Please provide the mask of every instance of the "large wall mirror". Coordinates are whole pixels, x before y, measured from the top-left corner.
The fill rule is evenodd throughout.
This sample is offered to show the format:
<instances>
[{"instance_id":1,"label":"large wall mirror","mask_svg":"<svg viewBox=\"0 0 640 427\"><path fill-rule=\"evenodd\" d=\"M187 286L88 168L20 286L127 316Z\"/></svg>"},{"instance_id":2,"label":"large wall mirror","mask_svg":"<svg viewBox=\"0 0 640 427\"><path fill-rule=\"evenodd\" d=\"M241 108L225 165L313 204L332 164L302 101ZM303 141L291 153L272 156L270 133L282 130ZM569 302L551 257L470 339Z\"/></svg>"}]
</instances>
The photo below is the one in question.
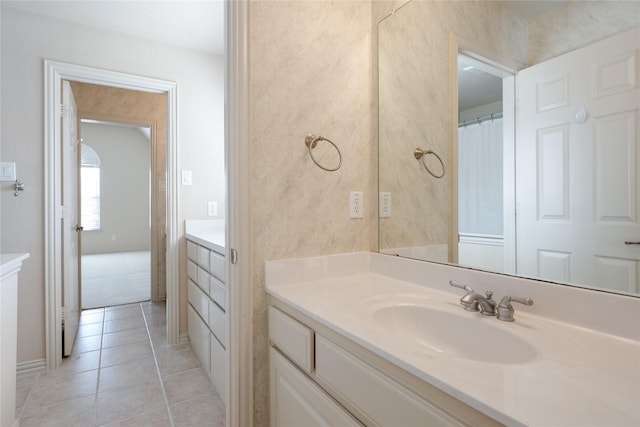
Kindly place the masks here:
<instances>
[{"instance_id":1,"label":"large wall mirror","mask_svg":"<svg viewBox=\"0 0 640 427\"><path fill-rule=\"evenodd\" d=\"M640 2L633 1L427 1L410 0L378 24L379 94L379 187L380 195L379 250L383 253L457 265L637 296L640 290Z\"/></svg>"}]
</instances>

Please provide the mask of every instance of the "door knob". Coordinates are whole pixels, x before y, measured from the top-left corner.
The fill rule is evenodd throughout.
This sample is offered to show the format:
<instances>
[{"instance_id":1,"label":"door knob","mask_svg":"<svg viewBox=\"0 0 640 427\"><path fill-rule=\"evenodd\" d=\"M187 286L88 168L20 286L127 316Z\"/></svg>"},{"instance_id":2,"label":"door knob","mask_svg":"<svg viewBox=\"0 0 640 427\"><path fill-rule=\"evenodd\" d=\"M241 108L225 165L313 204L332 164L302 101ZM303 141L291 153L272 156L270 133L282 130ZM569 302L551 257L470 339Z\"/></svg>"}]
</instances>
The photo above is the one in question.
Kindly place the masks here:
<instances>
[{"instance_id":1,"label":"door knob","mask_svg":"<svg viewBox=\"0 0 640 427\"><path fill-rule=\"evenodd\" d=\"M76 225L75 230L75 231L80 232L78 231L83 231L83 227L79 225Z\"/></svg>"}]
</instances>

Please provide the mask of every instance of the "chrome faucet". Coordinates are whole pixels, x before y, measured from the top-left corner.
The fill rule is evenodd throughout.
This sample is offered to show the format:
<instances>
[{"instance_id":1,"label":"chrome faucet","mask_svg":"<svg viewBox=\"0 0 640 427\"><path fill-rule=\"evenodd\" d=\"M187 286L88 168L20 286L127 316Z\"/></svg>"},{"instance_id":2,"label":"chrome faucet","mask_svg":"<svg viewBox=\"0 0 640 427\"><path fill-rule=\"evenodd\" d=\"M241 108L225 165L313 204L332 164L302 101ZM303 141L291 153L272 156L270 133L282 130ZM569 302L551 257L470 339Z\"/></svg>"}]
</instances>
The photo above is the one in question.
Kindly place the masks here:
<instances>
[{"instance_id":1,"label":"chrome faucet","mask_svg":"<svg viewBox=\"0 0 640 427\"><path fill-rule=\"evenodd\" d=\"M470 286L462 284L456 281L451 280L449 285L465 290L466 294L460 299L460 304L468 311L475 312L480 311L482 315L491 316L495 316L497 303L492 298L493 293L490 291L486 291L486 297L474 291Z\"/></svg>"},{"instance_id":2,"label":"chrome faucet","mask_svg":"<svg viewBox=\"0 0 640 427\"><path fill-rule=\"evenodd\" d=\"M489 316L496 316L497 312L496 311L497 302L492 299L493 291L486 291L486 297L479 294L472 295L473 298L472 301L475 301L478 306L480 307L480 311L482 315Z\"/></svg>"},{"instance_id":3,"label":"chrome faucet","mask_svg":"<svg viewBox=\"0 0 640 427\"><path fill-rule=\"evenodd\" d=\"M510 302L517 302L529 306L533 305L533 300L530 298L524 298L508 296L504 296L497 307L497 319L504 321L514 321L514 309Z\"/></svg>"},{"instance_id":4,"label":"chrome faucet","mask_svg":"<svg viewBox=\"0 0 640 427\"><path fill-rule=\"evenodd\" d=\"M466 294L460 298L460 303L466 311L476 312L480 311L482 315L489 316L497 316L498 319L504 321L514 321L514 309L511 302L517 302L526 305L533 305L533 300L530 298L525 298L506 296L498 304L492 299L493 291L486 291L486 297L474 291L470 286L462 284L454 280L450 280L449 284L454 287L465 290Z\"/></svg>"}]
</instances>

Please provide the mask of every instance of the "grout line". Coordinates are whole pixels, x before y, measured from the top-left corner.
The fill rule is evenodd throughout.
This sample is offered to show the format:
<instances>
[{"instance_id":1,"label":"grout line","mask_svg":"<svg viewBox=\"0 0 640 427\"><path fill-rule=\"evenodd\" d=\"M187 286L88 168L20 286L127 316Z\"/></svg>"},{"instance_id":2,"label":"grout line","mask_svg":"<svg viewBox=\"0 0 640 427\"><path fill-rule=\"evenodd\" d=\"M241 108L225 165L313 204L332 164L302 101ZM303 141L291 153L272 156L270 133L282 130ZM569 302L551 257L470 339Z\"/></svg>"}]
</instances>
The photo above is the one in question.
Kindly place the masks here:
<instances>
[{"instance_id":1,"label":"grout line","mask_svg":"<svg viewBox=\"0 0 640 427\"><path fill-rule=\"evenodd\" d=\"M142 312L143 317L148 337L149 337L150 344L156 370L160 383L160 385L169 419L171 427L175 427L172 415L162 377L156 355L155 346L149 330L147 318L143 307L141 302L139 305Z\"/></svg>"},{"instance_id":2,"label":"grout line","mask_svg":"<svg viewBox=\"0 0 640 427\"><path fill-rule=\"evenodd\" d=\"M37 376L34 382L31 386L28 393L27 392L27 397L24 402L19 412L15 414L16 420L18 423L15 425L19 425L19 421L22 419L22 416L24 412L27 407L32 395L33 391L37 384L40 379L41 373L40 373L33 374Z\"/></svg>"},{"instance_id":3,"label":"grout line","mask_svg":"<svg viewBox=\"0 0 640 427\"><path fill-rule=\"evenodd\" d=\"M100 385L101 373L102 367L101 369L103 346L104 335L105 323L106 311L103 307L103 313L102 330L100 336L100 350L98 361L97 372L96 391L95 395L94 412L94 420L93 425L97 427L97 421L99 401L99 389Z\"/></svg>"}]
</instances>

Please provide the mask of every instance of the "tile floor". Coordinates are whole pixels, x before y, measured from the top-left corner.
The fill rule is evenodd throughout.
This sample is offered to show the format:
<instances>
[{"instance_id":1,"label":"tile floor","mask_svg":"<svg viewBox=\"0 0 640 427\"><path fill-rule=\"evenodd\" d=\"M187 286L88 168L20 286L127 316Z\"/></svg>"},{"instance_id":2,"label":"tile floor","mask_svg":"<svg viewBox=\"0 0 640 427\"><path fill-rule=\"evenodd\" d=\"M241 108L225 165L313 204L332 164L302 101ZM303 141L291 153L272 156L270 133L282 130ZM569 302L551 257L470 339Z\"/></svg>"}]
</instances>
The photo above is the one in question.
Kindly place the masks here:
<instances>
[{"instance_id":1,"label":"tile floor","mask_svg":"<svg viewBox=\"0 0 640 427\"><path fill-rule=\"evenodd\" d=\"M224 427L225 423L225 407L213 388L189 344L169 345L166 338L165 305L147 302L83 311L73 354L63 360L62 366L58 369L36 374L17 376L16 416L20 418L20 427L76 426L80 427L99 426L151 426L155 427L208 426Z\"/></svg>"}]
</instances>

